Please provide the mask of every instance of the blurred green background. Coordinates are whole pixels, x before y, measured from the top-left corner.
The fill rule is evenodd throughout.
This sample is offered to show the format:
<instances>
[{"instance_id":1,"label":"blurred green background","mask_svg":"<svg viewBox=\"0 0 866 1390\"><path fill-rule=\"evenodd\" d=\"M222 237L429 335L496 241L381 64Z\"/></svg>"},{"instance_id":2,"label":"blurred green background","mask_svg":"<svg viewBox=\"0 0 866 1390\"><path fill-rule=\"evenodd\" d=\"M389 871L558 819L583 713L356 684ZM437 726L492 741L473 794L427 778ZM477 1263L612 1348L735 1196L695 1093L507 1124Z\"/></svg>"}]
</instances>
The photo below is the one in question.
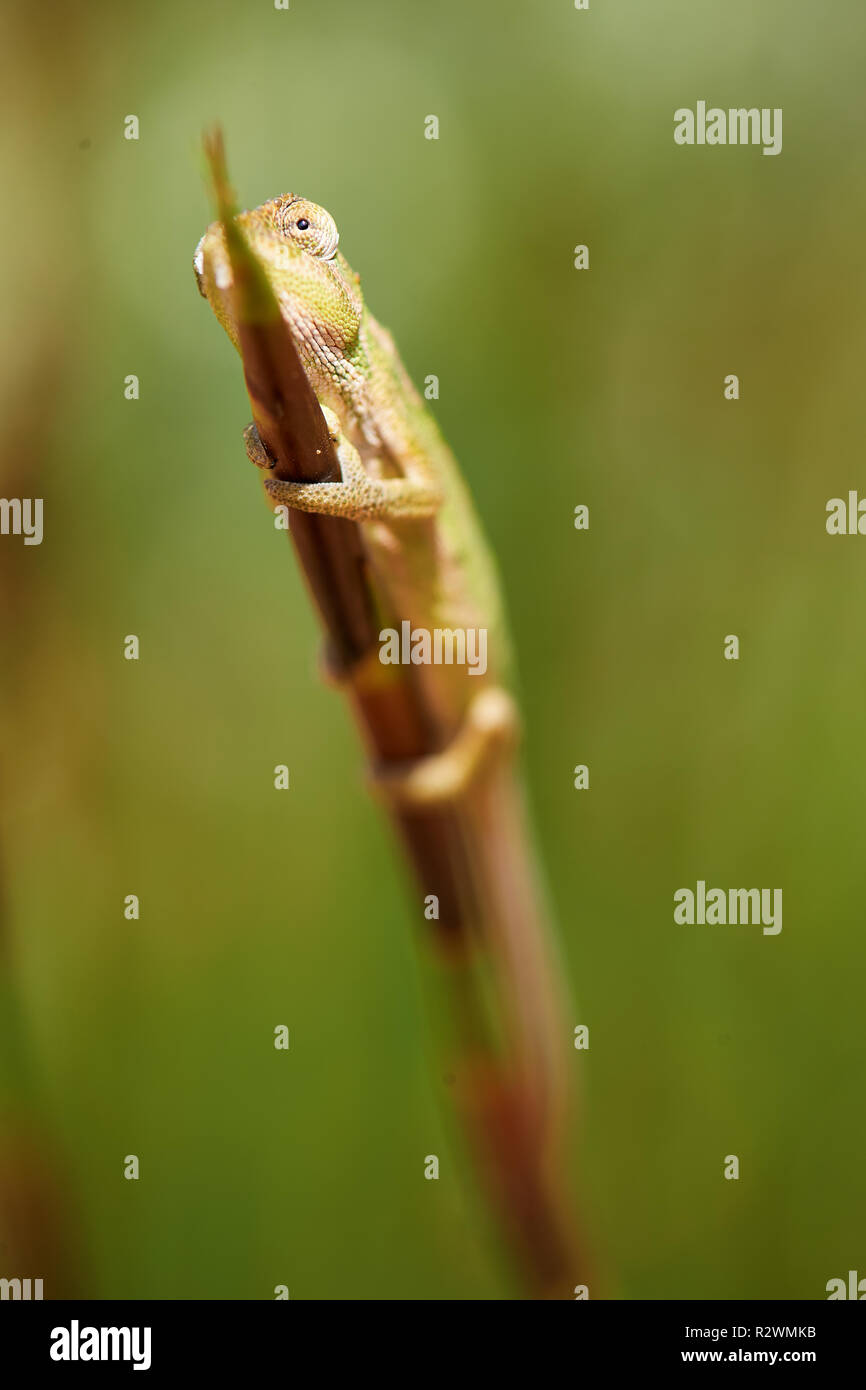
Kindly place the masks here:
<instances>
[{"instance_id":1,"label":"blurred green background","mask_svg":"<svg viewBox=\"0 0 866 1390\"><path fill-rule=\"evenodd\" d=\"M364 791L358 743L340 699L317 680L315 623L285 538L276 535L239 439L249 413L238 360L195 288L191 254L211 215L201 178L200 131L222 121L234 180L244 206L293 189L327 206L375 314L393 330L413 377L440 376L437 414L472 486L503 569L523 681L527 770L572 986L592 1044L573 1058L584 1092L576 1183L596 1242L623 1298L824 1298L826 1280L864 1266L863 963L864 539L826 536L825 502L863 484L865 10L860 0L763 0L557 3L294 0L287 14L261 1L3 8L1 492L46 499L43 546L1 538L5 1014L18 1009L29 1061L24 1069L7 1028L4 1080L13 1205L19 1128L36 1132L58 1212L32 1220L63 1225L68 1288L86 1297L267 1298L284 1282L294 1298L464 1299L514 1296L508 1269L458 1165L433 1076L415 919L396 850ZM784 108L784 152L676 147L672 112L697 103ZM784 931L675 926L673 891L696 882L783 888ZM422 1178L426 1153L445 1156L438 1184ZM273 791L272 768L290 765L291 792ZM590 791L572 790L574 764L590 765ZM741 637L740 662L722 660L726 633ZM140 636L141 660L121 659L125 634ZM141 895L141 921L123 920L126 894ZM572 269L575 244L590 245L590 271ZM590 531L572 529L575 504L590 505ZM292 1030L288 1054L271 1045L277 1023ZM740 402L722 399L729 372L741 377ZM139 1182L122 1179L127 1153L141 1158ZM140 376L141 400L124 400L126 374ZM740 1181L722 1178L728 1153L740 1156ZM140 117L140 141L122 138L128 113ZM422 138L427 114L440 117L439 142Z\"/></svg>"}]
</instances>

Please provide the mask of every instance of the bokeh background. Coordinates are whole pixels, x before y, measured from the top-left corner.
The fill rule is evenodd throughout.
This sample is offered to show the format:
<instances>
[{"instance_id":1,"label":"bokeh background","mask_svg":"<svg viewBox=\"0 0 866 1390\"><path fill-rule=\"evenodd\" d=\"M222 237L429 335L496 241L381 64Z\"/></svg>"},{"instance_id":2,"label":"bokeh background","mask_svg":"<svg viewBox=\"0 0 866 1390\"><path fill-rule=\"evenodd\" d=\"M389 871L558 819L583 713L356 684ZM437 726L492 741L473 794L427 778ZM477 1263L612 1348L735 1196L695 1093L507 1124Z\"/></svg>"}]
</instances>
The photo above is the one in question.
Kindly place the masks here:
<instances>
[{"instance_id":1,"label":"bokeh background","mask_svg":"<svg viewBox=\"0 0 866 1390\"><path fill-rule=\"evenodd\" d=\"M567 1L293 0L288 13L240 0L90 4L3 7L1 494L45 497L44 544L2 537L2 1161L8 1223L0 1262L83 1297L268 1298L284 1282L294 1298L465 1299L514 1296L509 1270L457 1161L434 1083L415 917L395 849L364 791L357 740L341 701L316 678L316 626L285 538L275 534L239 438L249 414L237 357L194 287L191 253L211 215L201 177L200 131L222 121L235 185L246 207L291 188L329 207L374 313L394 331L412 375L441 377L437 415L467 474L501 562L518 650L527 723L526 766L577 1014L590 1028L590 1051L573 1055L584 1097L574 1182L621 1298L823 1298L827 1280L864 1265L863 964L864 539L826 536L825 502L863 484L865 10L860 0L596 1L582 14ZM784 108L784 152L676 147L672 112L697 103ZM675 926L672 893L697 881L784 889L784 931ZM445 1156L439 1183L423 1180L426 1153ZM274 792L272 768L290 765L292 791ZM741 637L740 662L722 660L726 633ZM590 765L590 791L572 789L574 764ZM125 634L140 636L141 660L121 659ZM741 376L740 402L722 399L727 373ZM590 245L590 271L572 269L575 244ZM575 504L590 505L590 531L572 529ZM289 1054L271 1045L277 1023L291 1027ZM141 920L123 920L126 894L140 894ZM740 1156L740 1181L723 1180L724 1155ZM128 1153L140 1155L140 1181L121 1176ZM126 374L140 376L141 400L124 400ZM140 141L122 139L128 113L141 119ZM438 143L422 138L429 113L442 123Z\"/></svg>"}]
</instances>

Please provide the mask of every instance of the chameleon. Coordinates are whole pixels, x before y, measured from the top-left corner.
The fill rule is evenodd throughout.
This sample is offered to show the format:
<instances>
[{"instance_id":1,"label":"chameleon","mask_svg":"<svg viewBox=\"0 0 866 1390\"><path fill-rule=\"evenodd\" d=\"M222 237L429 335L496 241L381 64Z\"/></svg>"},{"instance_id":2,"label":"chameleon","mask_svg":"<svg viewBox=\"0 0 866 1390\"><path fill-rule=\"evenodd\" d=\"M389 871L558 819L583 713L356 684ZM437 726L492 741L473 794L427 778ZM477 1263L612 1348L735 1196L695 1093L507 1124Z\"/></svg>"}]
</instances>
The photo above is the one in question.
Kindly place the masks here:
<instances>
[{"instance_id":1,"label":"chameleon","mask_svg":"<svg viewBox=\"0 0 866 1390\"><path fill-rule=\"evenodd\" d=\"M563 1182L562 1144L569 1111L560 979L545 921L513 750L520 731L498 570L468 489L431 412L408 376L391 335L366 307L360 280L340 251L337 223L324 207L291 192L238 214L227 182L221 138L206 143L219 216L196 246L194 266L198 287L243 359L251 327L286 327L325 422L339 468L339 481L290 482L292 459L272 457L253 423L243 432L247 454L259 470L270 506L349 520L360 533L367 563L357 582L369 586L375 616L429 635L487 633L484 669L444 661L397 667L382 663L383 651L366 647L346 665L325 661L332 679L345 684L356 704L398 682L417 683L434 733L423 741L424 755L405 759L378 754L369 778L414 846L434 846L414 859L425 893L442 879L453 900L445 919L458 930L435 934L437 975L445 984L454 1033L455 1095L494 1200L539 1289L573 1288L572 1273L582 1260Z\"/></svg>"},{"instance_id":2,"label":"chameleon","mask_svg":"<svg viewBox=\"0 0 866 1390\"><path fill-rule=\"evenodd\" d=\"M359 277L340 253L337 223L325 207L289 192L233 219L268 281L325 418L341 469L341 482L293 483L274 476L274 464L253 423L244 432L247 455L260 468L270 505L345 518L360 523L379 609L411 624L413 632L486 630L488 658L483 675L451 663L412 668L433 708L447 711L457 730L449 746L403 774L381 769L374 776L397 803L427 805L456 798L494 750L512 742L518 732L515 705L508 691L511 663L498 573L467 486L433 416L411 380L391 336L366 307ZM220 220L210 225L195 250L194 268L199 290L239 351L239 331L233 305L233 277L224 224Z\"/></svg>"}]
</instances>

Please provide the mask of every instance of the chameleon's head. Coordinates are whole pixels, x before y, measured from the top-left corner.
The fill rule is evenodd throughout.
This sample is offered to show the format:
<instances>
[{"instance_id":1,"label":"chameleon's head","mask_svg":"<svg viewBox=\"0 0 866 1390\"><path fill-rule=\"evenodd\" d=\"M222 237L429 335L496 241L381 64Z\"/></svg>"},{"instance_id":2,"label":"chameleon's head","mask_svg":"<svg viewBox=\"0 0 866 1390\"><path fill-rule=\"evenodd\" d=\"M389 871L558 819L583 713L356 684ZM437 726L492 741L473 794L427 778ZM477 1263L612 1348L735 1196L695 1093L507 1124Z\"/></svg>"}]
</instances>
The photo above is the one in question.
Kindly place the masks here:
<instances>
[{"instance_id":1,"label":"chameleon's head","mask_svg":"<svg viewBox=\"0 0 866 1390\"><path fill-rule=\"evenodd\" d=\"M265 273L306 368L315 377L332 379L342 364L350 365L358 348L363 306L359 281L337 249L339 238L334 220L324 207L289 193L235 218L247 244ZM233 304L233 277L223 224L215 222L208 229L196 248L194 266L199 288L237 347L238 333Z\"/></svg>"}]
</instances>

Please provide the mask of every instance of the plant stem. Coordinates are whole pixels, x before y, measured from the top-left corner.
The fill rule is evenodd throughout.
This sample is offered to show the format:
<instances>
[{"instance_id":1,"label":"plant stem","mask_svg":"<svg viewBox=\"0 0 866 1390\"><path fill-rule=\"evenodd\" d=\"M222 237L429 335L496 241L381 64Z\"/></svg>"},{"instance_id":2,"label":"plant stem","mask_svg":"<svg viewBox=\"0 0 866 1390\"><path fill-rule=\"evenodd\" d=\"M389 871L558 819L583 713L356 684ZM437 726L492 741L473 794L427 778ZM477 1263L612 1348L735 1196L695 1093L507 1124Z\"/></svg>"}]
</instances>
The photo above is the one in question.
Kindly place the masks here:
<instances>
[{"instance_id":1,"label":"plant stem","mask_svg":"<svg viewBox=\"0 0 866 1390\"><path fill-rule=\"evenodd\" d=\"M438 897L439 919L425 924L450 997L456 1101L485 1188L531 1296L572 1298L574 1285L587 1282L585 1259L575 1235L563 1173L563 1140L568 1102L563 1072L569 1041L536 885L533 863L512 754L506 754L449 803L431 810L389 810L422 894ZM376 766L403 767L447 747L458 723L430 709L411 666L383 666L376 660L380 624L368 579L362 535L355 522L291 511L289 532L366 746ZM340 469L321 412L275 299L271 307L252 253L232 225L234 203L226 175L221 135L217 132L204 142L232 263L235 304L245 379L257 428L281 479L310 482L340 479Z\"/></svg>"}]
</instances>

